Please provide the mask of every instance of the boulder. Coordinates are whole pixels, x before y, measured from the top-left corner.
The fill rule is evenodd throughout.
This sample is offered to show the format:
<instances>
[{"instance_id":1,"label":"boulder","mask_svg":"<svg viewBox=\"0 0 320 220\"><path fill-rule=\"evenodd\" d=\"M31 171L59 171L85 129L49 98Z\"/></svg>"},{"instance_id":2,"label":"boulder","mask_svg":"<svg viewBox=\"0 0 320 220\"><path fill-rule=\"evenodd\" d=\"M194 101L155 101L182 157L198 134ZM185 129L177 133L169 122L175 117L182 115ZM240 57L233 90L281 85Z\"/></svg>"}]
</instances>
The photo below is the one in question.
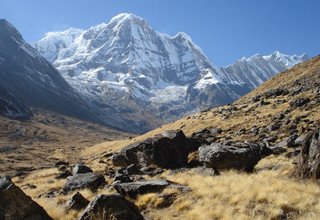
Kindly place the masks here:
<instances>
[{"instance_id":1,"label":"boulder","mask_svg":"<svg viewBox=\"0 0 320 220\"><path fill-rule=\"evenodd\" d=\"M168 181L164 180L148 180L144 181L139 181L127 183L121 183L114 185L114 187L118 193L119 193L124 196L127 196L132 198L136 198L137 195L145 194L150 193L155 193L160 192L170 184Z\"/></svg>"},{"instance_id":2,"label":"boulder","mask_svg":"<svg viewBox=\"0 0 320 220\"><path fill-rule=\"evenodd\" d=\"M244 143L236 142L234 143L214 143L210 145L206 145L199 148L199 161L203 162L206 166L217 170L217 171L221 170L232 169L243 170L248 172L252 172L255 165L264 157L271 154L272 150L266 147L266 145L262 143L261 144L255 143Z\"/></svg>"},{"instance_id":3,"label":"boulder","mask_svg":"<svg viewBox=\"0 0 320 220\"><path fill-rule=\"evenodd\" d=\"M101 175L93 173L85 173L83 174L78 174L71 176L67 178L67 181L63 189L64 192L68 192L76 189L87 188L94 192L99 188L105 185L106 182L104 177Z\"/></svg>"},{"instance_id":4,"label":"boulder","mask_svg":"<svg viewBox=\"0 0 320 220\"><path fill-rule=\"evenodd\" d=\"M155 165L159 167L166 168L178 168L186 166L187 162L188 154L191 148L189 140L181 130L175 131L167 131L162 134L146 140L142 142L133 144L123 148L120 152L113 155L112 159L114 166L128 166L132 164L137 164L143 166Z\"/></svg>"},{"instance_id":5,"label":"boulder","mask_svg":"<svg viewBox=\"0 0 320 220\"><path fill-rule=\"evenodd\" d=\"M142 220L145 218L141 214L137 206L120 195L98 195L87 207L84 212L80 218L80 220L86 220L103 219L126 220L130 219L131 220Z\"/></svg>"},{"instance_id":6,"label":"boulder","mask_svg":"<svg viewBox=\"0 0 320 220\"><path fill-rule=\"evenodd\" d=\"M74 166L72 171L73 175L80 174L88 173L92 173L93 172L92 169L84 165L84 164L79 163Z\"/></svg>"},{"instance_id":7,"label":"boulder","mask_svg":"<svg viewBox=\"0 0 320 220\"><path fill-rule=\"evenodd\" d=\"M298 166L298 173L300 177L307 178L319 179L320 177L320 128L318 128L314 131L309 133L306 137L302 145L302 149L299 157Z\"/></svg>"},{"instance_id":8,"label":"boulder","mask_svg":"<svg viewBox=\"0 0 320 220\"><path fill-rule=\"evenodd\" d=\"M42 207L35 202L28 196L7 177L0 178L0 219L7 220L23 219L26 220L43 220L52 219L46 212Z\"/></svg>"},{"instance_id":9,"label":"boulder","mask_svg":"<svg viewBox=\"0 0 320 220\"><path fill-rule=\"evenodd\" d=\"M72 196L72 197L69 201L67 207L67 209L68 211L73 210L78 210L78 211L82 209L86 208L89 203L89 201L85 198L83 197L81 193L77 192L76 194Z\"/></svg>"}]
</instances>

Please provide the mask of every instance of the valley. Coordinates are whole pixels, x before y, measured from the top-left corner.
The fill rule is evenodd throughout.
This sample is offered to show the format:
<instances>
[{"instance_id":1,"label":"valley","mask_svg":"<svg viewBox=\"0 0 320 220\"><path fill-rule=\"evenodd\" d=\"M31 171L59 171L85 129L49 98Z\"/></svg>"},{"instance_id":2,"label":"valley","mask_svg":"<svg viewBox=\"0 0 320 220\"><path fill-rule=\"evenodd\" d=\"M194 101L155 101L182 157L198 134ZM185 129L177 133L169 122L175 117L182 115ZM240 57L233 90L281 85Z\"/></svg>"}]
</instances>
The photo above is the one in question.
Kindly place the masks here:
<instances>
[{"instance_id":1,"label":"valley","mask_svg":"<svg viewBox=\"0 0 320 220\"><path fill-rule=\"evenodd\" d=\"M97 1L83 6L83 2L70 0L61 5L56 2L29 4L13 2L0 3L0 13L7 14L3 7L9 6L10 15L0 20L0 220L169 220L173 219L220 220L316 220L320 217L320 54L309 45L314 44L311 32L316 35L315 29L306 23L313 14L298 13L311 6L299 7L294 3L269 7L269 2L263 3L265 7L223 2L223 11L217 2L193 2L170 1L170 7L163 8L161 2L151 1L159 7L138 8L145 19L132 13L120 13L119 9L135 8L136 2L115 7L115 3ZM240 52L249 56L230 62ZM230 65L220 66L210 59L217 60ZM104 19L116 11L120 14L108 19ZM173 18L168 15L176 8ZM181 27L191 33L180 32ZM32 25L26 22L32 16ZM148 6L149 1L141 0Z\"/></svg>"}]
</instances>

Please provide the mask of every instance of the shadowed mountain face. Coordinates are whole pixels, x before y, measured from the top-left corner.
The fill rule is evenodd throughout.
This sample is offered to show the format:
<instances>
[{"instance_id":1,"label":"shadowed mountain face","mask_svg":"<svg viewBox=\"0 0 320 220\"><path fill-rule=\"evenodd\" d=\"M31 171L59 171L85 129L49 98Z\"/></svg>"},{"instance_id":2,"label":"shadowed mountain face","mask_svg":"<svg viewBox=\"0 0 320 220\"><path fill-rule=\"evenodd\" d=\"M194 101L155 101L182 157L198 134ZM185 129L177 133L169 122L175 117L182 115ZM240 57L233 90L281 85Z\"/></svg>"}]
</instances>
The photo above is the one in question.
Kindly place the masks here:
<instances>
[{"instance_id":1,"label":"shadowed mountain face","mask_svg":"<svg viewBox=\"0 0 320 220\"><path fill-rule=\"evenodd\" d=\"M120 116L124 114L131 119L141 109L164 120L172 120L193 112L207 108L229 103L239 98L279 72L285 70L306 59L306 56L289 56L276 52L269 56L256 55L252 57L243 59L225 68L215 67L198 45L196 45L186 33L179 33L173 37L157 32L143 19L132 14L123 13L115 17L108 23L103 23L85 30L72 28L61 32L49 32L40 40L33 44L37 51L52 62L70 84L81 92L94 107L103 113L110 108L117 109ZM132 120L140 126L144 126L142 121Z\"/></svg>"},{"instance_id":2,"label":"shadowed mountain face","mask_svg":"<svg viewBox=\"0 0 320 220\"><path fill-rule=\"evenodd\" d=\"M29 109L21 102L15 98L12 94L10 94L7 90L0 86L0 115L6 116L15 119L28 119L31 117L31 113Z\"/></svg>"},{"instance_id":3,"label":"shadowed mountain face","mask_svg":"<svg viewBox=\"0 0 320 220\"><path fill-rule=\"evenodd\" d=\"M17 99L29 106L44 108L58 112L88 120L98 121L94 115L90 111L88 107L82 99L64 79L56 69L44 58L40 55L29 45L25 42L19 32L8 22L2 19L0 22L0 85L5 90L13 95Z\"/></svg>"}]
</instances>

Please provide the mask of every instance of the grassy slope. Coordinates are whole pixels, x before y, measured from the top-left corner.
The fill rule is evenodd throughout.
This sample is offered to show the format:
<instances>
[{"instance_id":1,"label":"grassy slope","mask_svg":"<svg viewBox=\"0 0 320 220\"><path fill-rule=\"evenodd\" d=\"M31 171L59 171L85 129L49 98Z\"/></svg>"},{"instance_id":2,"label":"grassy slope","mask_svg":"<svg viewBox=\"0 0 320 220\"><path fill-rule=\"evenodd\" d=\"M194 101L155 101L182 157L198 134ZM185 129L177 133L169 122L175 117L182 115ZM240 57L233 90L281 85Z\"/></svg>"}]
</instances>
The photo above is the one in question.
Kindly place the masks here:
<instances>
[{"instance_id":1,"label":"grassy slope","mask_svg":"<svg viewBox=\"0 0 320 220\"><path fill-rule=\"evenodd\" d=\"M270 156L260 161L252 174L248 174L231 171L224 172L219 176L204 176L192 170L174 174L167 171L159 176L191 187L192 191L184 194L168 190L163 194L174 194L176 198L171 207L161 208L164 199L155 194L142 195L134 201L148 218L153 219L280 219L281 215L286 216L290 219L320 219L320 188L318 183L308 180L298 180L291 175L295 167L293 163L295 159L281 156ZM223 129L222 137L227 137L237 140L256 140L257 137L250 134L240 135L236 133L242 128L250 129L254 125L261 127L266 126L273 122L273 116L289 108L288 102L299 97L314 97L314 86L295 97L285 96L269 99L271 105L259 106L251 101L252 97L273 88L292 87L296 80L308 79L307 83L319 82L320 77L320 57L316 57L308 62L298 65L292 69L280 74L262 85L256 90L242 98L232 105L240 109L229 114L221 114L224 109L228 109L232 106L224 106L190 116L161 127L141 136L131 139L125 139L118 141L107 141L82 150L82 157L86 159L88 164L97 172L103 173L112 166L111 162L101 156L107 152L116 151L129 144L146 138L170 129L181 129L188 135L201 128L216 127ZM74 194L61 195L48 199L42 195L50 189L60 190L66 180L54 180L57 169L48 169L35 172L24 178L17 178L13 180L46 209L53 218L60 219L74 219L79 213L64 214L64 203ZM297 116L306 115L307 119L317 122L320 120L320 107L315 105L305 108L295 109L289 113L292 119ZM97 194L114 192L112 188L104 188L94 194L86 190L81 190L84 196L90 199L94 198ZM282 126L279 131L271 133L278 136L278 141L289 134L286 126ZM298 125L298 133L309 125L305 121ZM277 99L283 99L287 101L277 105ZM29 184L37 185L35 190ZM112 184L112 180L107 178L108 182Z\"/></svg>"},{"instance_id":2,"label":"grassy slope","mask_svg":"<svg viewBox=\"0 0 320 220\"><path fill-rule=\"evenodd\" d=\"M51 166L60 159L67 160L71 162L81 160L80 153L84 148L106 140L114 140L127 137L130 135L92 123L89 123L75 118L67 117L55 113L39 110L38 109L31 121L23 121L11 120L4 117L0 117L0 160L1 164L0 171L0 175L13 175L19 171L26 171L34 169L38 169Z\"/></svg>"}]
</instances>

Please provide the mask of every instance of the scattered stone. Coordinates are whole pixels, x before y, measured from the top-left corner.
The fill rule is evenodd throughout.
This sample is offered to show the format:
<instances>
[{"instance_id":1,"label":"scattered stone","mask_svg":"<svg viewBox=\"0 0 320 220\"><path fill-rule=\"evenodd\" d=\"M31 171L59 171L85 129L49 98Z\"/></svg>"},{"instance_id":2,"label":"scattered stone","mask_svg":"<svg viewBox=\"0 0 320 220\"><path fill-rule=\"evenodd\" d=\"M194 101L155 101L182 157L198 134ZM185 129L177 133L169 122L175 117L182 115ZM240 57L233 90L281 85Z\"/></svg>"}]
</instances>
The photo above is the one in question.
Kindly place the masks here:
<instances>
[{"instance_id":1,"label":"scattered stone","mask_svg":"<svg viewBox=\"0 0 320 220\"><path fill-rule=\"evenodd\" d=\"M59 161L55 163L56 168L57 167L62 166L69 166L69 163L64 161Z\"/></svg>"},{"instance_id":2,"label":"scattered stone","mask_svg":"<svg viewBox=\"0 0 320 220\"><path fill-rule=\"evenodd\" d=\"M177 168L186 166L188 154L191 148L189 140L180 129L176 131L167 131L162 134L146 140L142 142L133 144L123 148L120 152L113 155L112 159L114 166L128 166L132 164L138 164L142 166L146 166L155 165L162 168Z\"/></svg>"},{"instance_id":3,"label":"scattered stone","mask_svg":"<svg viewBox=\"0 0 320 220\"><path fill-rule=\"evenodd\" d=\"M303 106L310 102L310 99L308 98L298 98L300 99L296 99L290 102L289 104L290 106L295 108Z\"/></svg>"},{"instance_id":4,"label":"scattered stone","mask_svg":"<svg viewBox=\"0 0 320 220\"><path fill-rule=\"evenodd\" d=\"M114 181L117 181L121 183L130 182L132 182L133 181L129 175L128 174L118 173L118 171L115 175Z\"/></svg>"},{"instance_id":5,"label":"scattered stone","mask_svg":"<svg viewBox=\"0 0 320 220\"><path fill-rule=\"evenodd\" d=\"M137 195L140 195L150 193L158 193L160 192L170 184L168 181L164 180L149 180L145 181L139 181L128 183L124 183L116 184L114 187L118 193L119 193L124 196L127 196L131 198L136 198Z\"/></svg>"},{"instance_id":6,"label":"scattered stone","mask_svg":"<svg viewBox=\"0 0 320 220\"><path fill-rule=\"evenodd\" d=\"M140 169L141 173L147 175L151 176L155 176L164 172L164 170L160 168L151 166L147 167L143 167Z\"/></svg>"},{"instance_id":7,"label":"scattered stone","mask_svg":"<svg viewBox=\"0 0 320 220\"><path fill-rule=\"evenodd\" d=\"M77 210L78 211L82 209L86 208L89 203L89 201L85 198L83 197L81 193L77 192L76 194L72 196L72 197L69 201L67 205L67 211L73 210Z\"/></svg>"},{"instance_id":8,"label":"scattered stone","mask_svg":"<svg viewBox=\"0 0 320 220\"><path fill-rule=\"evenodd\" d=\"M84 164L79 163L77 164L73 167L73 172L72 170L73 175L80 174L88 173L92 173L93 172L92 169L84 165Z\"/></svg>"},{"instance_id":9,"label":"scattered stone","mask_svg":"<svg viewBox=\"0 0 320 220\"><path fill-rule=\"evenodd\" d=\"M281 126L281 124L277 123L272 124L269 128L269 131L274 131L278 130Z\"/></svg>"},{"instance_id":10,"label":"scattered stone","mask_svg":"<svg viewBox=\"0 0 320 220\"><path fill-rule=\"evenodd\" d=\"M13 183L9 177L4 177L0 179L0 219L7 220L23 219L30 220L50 220L52 219L41 206L36 203L19 188Z\"/></svg>"},{"instance_id":11,"label":"scattered stone","mask_svg":"<svg viewBox=\"0 0 320 220\"><path fill-rule=\"evenodd\" d=\"M243 170L247 172L252 172L254 167L258 162L260 160L264 157L271 154L273 152L263 144L251 143L243 143L238 142L227 145L223 143L214 143L210 145L206 145L199 148L199 160L204 163L206 167L210 167L214 168L218 170L233 169Z\"/></svg>"},{"instance_id":12,"label":"scattered stone","mask_svg":"<svg viewBox=\"0 0 320 220\"><path fill-rule=\"evenodd\" d=\"M320 177L320 128L317 128L315 131L311 132L306 136L305 140L302 145L302 149L300 155L298 165L298 173L300 177L307 178L319 179Z\"/></svg>"},{"instance_id":13,"label":"scattered stone","mask_svg":"<svg viewBox=\"0 0 320 220\"><path fill-rule=\"evenodd\" d=\"M58 179L64 179L72 175L73 174L69 171L67 170L63 172L58 174L55 178Z\"/></svg>"},{"instance_id":14,"label":"scattered stone","mask_svg":"<svg viewBox=\"0 0 320 220\"><path fill-rule=\"evenodd\" d=\"M68 192L76 189L87 188L94 192L100 187L104 186L106 182L104 177L101 175L93 173L85 173L83 174L78 174L71 176L67 178L67 181L63 189L64 192Z\"/></svg>"},{"instance_id":15,"label":"scattered stone","mask_svg":"<svg viewBox=\"0 0 320 220\"><path fill-rule=\"evenodd\" d=\"M127 219L134 220L144 220L144 218L141 214L137 206L133 203L129 201L122 196L118 195L98 195L87 207L84 212L80 218L80 220L85 220L104 219L127 220Z\"/></svg>"}]
</instances>

